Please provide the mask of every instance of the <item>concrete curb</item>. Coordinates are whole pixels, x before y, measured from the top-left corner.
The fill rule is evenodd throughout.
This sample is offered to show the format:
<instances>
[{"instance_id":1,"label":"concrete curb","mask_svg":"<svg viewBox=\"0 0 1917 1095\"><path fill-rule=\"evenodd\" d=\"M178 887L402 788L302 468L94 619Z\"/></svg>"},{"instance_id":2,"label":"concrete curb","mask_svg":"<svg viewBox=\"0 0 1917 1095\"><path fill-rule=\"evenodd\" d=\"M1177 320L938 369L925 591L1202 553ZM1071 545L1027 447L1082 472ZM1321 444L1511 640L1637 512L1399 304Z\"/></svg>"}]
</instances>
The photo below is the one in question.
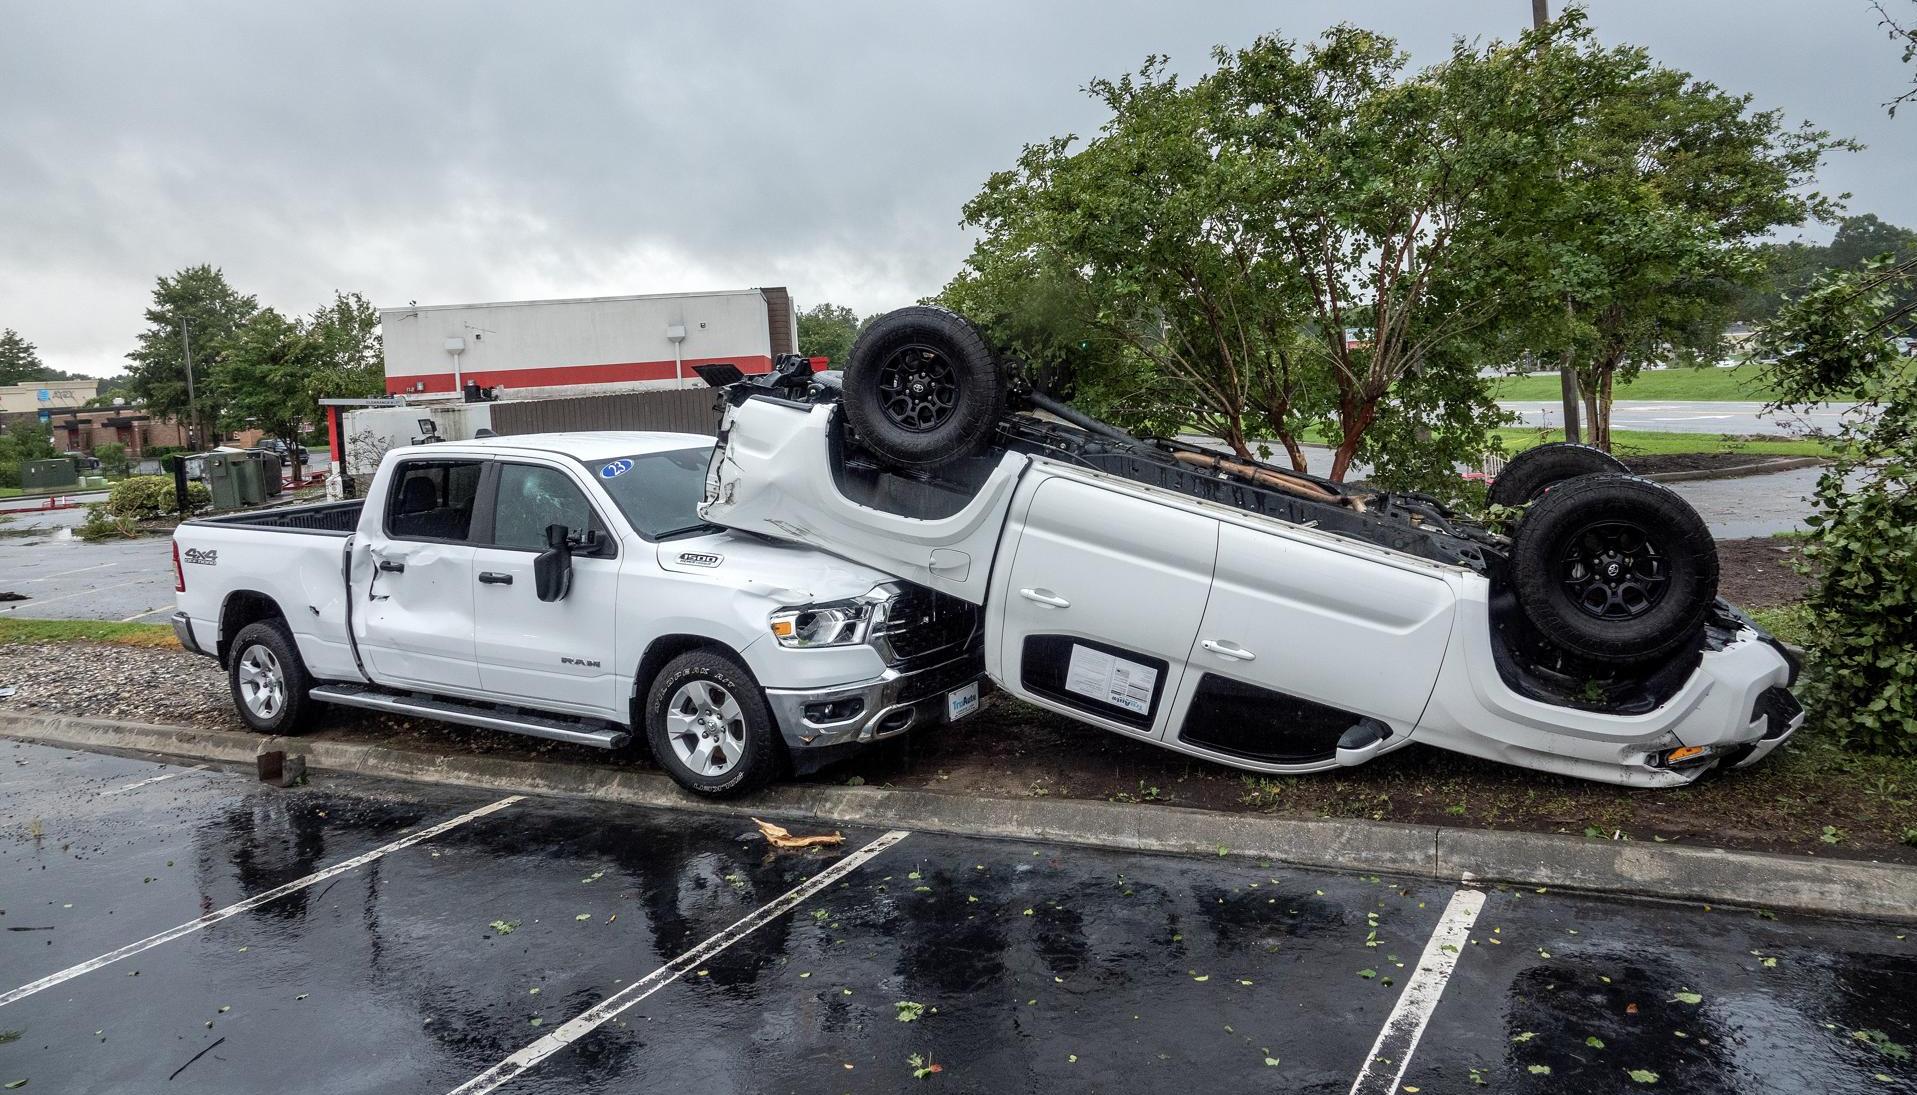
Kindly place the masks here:
<instances>
[{"instance_id":1,"label":"concrete curb","mask_svg":"<svg viewBox=\"0 0 1917 1095\"><path fill-rule=\"evenodd\" d=\"M1647 474L1643 478L1663 483L1744 477L1788 471L1820 466L1831 463L1827 457L1799 457L1774 461L1740 465L1724 468L1687 470Z\"/></svg>"},{"instance_id":2,"label":"concrete curb","mask_svg":"<svg viewBox=\"0 0 1917 1095\"><path fill-rule=\"evenodd\" d=\"M263 748L283 748L306 755L308 767L358 774L733 816L755 815L804 820L1164 853L1243 856L1312 867L1457 880L1466 879L1846 916L1909 920L1917 917L1917 867L1658 844L1623 843L1547 834L1331 819L1294 819L1092 801L997 799L871 787L780 785L740 802L715 803L690 798L662 774L567 761L532 761L312 738L267 739L258 735L0 710L0 736L44 744L150 752L248 766Z\"/></svg>"}]
</instances>

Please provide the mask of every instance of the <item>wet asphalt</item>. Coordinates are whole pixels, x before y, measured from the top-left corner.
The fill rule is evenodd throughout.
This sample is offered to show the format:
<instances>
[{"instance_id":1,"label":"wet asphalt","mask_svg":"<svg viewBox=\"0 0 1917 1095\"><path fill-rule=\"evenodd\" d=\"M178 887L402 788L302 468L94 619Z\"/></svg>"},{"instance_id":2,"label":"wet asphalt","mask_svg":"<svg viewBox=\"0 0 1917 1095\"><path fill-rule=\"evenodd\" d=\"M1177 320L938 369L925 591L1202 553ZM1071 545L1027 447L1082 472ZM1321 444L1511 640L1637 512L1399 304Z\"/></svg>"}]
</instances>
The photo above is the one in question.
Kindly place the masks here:
<instances>
[{"instance_id":1,"label":"wet asphalt","mask_svg":"<svg viewBox=\"0 0 1917 1095\"><path fill-rule=\"evenodd\" d=\"M1173 858L914 833L508 1082L502 1090L534 1092L1351 1091L1457 886L1265 866L1235 857ZM528 798L237 915L0 1005L0 1086L25 1079L24 1092L450 1092L880 836L847 830L844 849L772 854L745 822L697 815ZM1492 888L1410 1057L1374 1063L1368 1091L1917 1092L1917 947L1904 928ZM497 801L500 794L339 776L277 791L239 772L0 741L0 995Z\"/></svg>"}]
</instances>

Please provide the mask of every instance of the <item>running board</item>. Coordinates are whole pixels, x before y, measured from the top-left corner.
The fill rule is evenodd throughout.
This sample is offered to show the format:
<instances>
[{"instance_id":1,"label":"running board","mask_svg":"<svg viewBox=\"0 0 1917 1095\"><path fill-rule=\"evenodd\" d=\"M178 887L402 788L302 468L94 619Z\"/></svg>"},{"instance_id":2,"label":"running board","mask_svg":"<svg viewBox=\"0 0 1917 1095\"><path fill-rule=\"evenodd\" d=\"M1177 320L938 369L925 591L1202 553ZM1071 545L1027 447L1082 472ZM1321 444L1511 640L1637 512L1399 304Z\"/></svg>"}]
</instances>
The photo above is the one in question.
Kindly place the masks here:
<instances>
[{"instance_id":1,"label":"running board","mask_svg":"<svg viewBox=\"0 0 1917 1095\"><path fill-rule=\"evenodd\" d=\"M328 684L311 687L309 697L320 702L455 723L607 749L616 749L627 745L631 735L624 729L591 729L597 725L608 725L587 719L571 720L563 717L505 711L492 707L414 694L397 694L354 684Z\"/></svg>"}]
</instances>

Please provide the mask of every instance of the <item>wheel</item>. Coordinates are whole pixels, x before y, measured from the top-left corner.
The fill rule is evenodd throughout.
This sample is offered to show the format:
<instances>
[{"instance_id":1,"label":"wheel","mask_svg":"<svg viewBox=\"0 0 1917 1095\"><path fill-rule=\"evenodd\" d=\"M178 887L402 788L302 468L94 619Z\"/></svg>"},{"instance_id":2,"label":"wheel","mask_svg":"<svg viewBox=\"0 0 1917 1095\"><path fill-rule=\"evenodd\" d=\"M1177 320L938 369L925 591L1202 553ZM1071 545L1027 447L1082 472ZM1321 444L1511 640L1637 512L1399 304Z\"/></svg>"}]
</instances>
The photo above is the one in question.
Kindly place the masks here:
<instances>
[{"instance_id":1,"label":"wheel","mask_svg":"<svg viewBox=\"0 0 1917 1095\"><path fill-rule=\"evenodd\" d=\"M1656 483L1626 475L1592 475L1561 482L1533 502L1516 531L1512 548L1513 583L1521 609L1547 642L1587 662L1617 666L1640 664L1671 653L1695 639L1716 597L1719 566L1714 542L1704 521L1681 497Z\"/></svg>"},{"instance_id":2,"label":"wheel","mask_svg":"<svg viewBox=\"0 0 1917 1095\"><path fill-rule=\"evenodd\" d=\"M236 636L230 649L229 681L235 707L244 723L257 732L274 735L299 733L317 706L307 695L312 681L283 622L265 619L245 626Z\"/></svg>"},{"instance_id":3,"label":"wheel","mask_svg":"<svg viewBox=\"0 0 1917 1095\"><path fill-rule=\"evenodd\" d=\"M923 468L974 453L988 441L1005 404L1005 385L999 360L979 331L964 317L942 308L918 305L883 314L859 335L850 352L843 382L843 404L848 420L864 446L886 463L903 468Z\"/></svg>"},{"instance_id":4,"label":"wheel","mask_svg":"<svg viewBox=\"0 0 1917 1095\"><path fill-rule=\"evenodd\" d=\"M1629 469L1615 457L1595 447L1565 442L1556 442L1537 446L1522 452L1511 459L1493 481L1487 497L1493 505L1518 506L1533 501L1547 490L1564 480L1590 474L1629 474Z\"/></svg>"},{"instance_id":5,"label":"wheel","mask_svg":"<svg viewBox=\"0 0 1917 1095\"><path fill-rule=\"evenodd\" d=\"M655 760L675 781L693 793L711 797L731 797L759 788L777 775L785 758L783 744L759 687L749 671L731 655L710 649L690 651L675 658L660 670L649 691L646 707L646 733Z\"/></svg>"}]
</instances>

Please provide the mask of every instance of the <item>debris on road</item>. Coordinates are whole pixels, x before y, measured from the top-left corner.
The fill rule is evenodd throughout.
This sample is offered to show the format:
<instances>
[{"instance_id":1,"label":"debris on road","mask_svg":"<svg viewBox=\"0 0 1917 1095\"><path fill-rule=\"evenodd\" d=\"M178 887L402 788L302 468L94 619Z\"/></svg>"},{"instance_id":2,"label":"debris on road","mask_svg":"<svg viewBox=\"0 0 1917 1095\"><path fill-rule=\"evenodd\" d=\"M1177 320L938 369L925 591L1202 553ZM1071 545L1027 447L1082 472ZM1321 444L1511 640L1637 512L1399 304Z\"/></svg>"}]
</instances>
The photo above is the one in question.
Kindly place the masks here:
<instances>
[{"instance_id":1,"label":"debris on road","mask_svg":"<svg viewBox=\"0 0 1917 1095\"><path fill-rule=\"evenodd\" d=\"M814 846L838 845L843 843L843 835L837 832L804 836L795 836L784 828L756 818L752 818L769 845L781 849L797 849Z\"/></svg>"}]
</instances>

